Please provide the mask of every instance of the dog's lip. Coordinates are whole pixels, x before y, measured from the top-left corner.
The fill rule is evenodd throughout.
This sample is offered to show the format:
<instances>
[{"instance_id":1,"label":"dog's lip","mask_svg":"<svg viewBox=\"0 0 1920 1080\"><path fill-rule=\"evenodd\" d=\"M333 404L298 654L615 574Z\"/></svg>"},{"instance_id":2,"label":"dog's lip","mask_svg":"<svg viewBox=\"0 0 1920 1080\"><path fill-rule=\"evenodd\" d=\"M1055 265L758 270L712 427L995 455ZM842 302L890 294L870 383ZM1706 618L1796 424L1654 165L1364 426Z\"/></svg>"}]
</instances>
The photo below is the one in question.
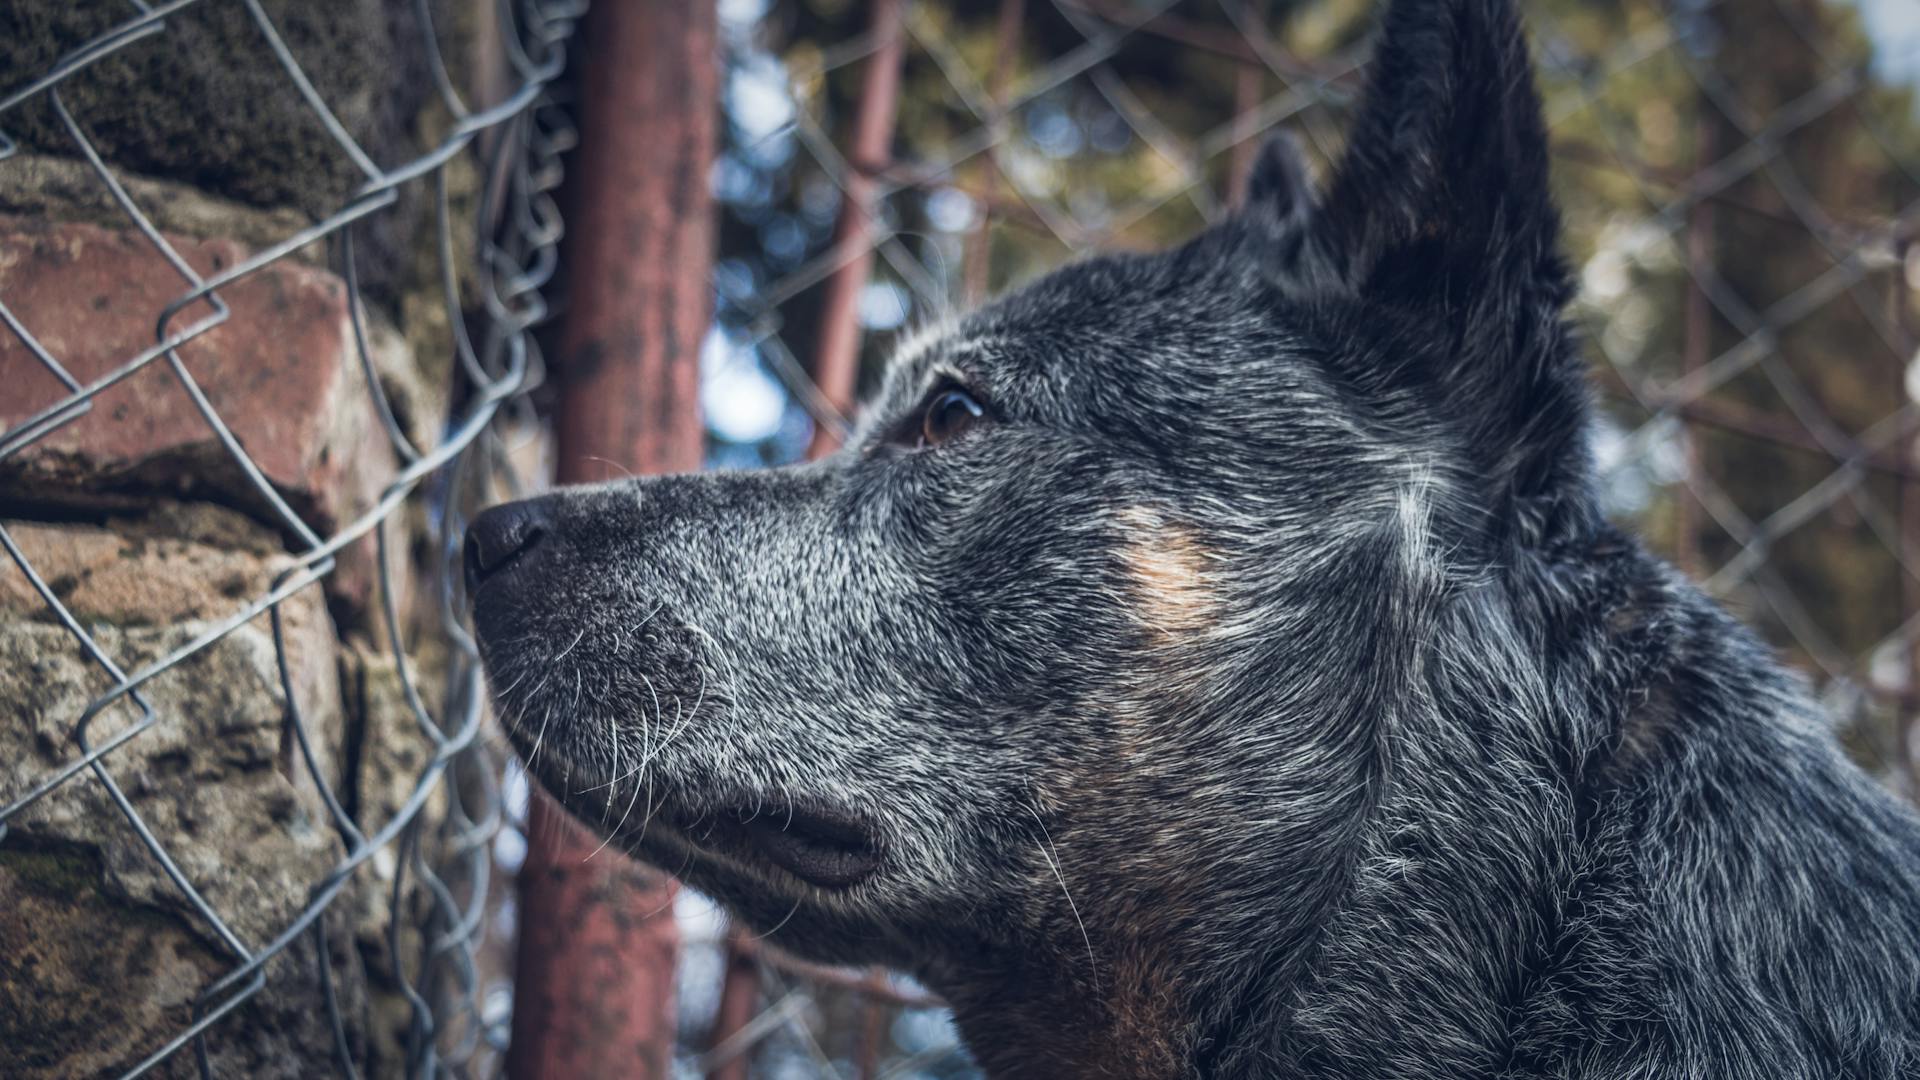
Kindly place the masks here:
<instances>
[{"instance_id":1,"label":"dog's lip","mask_svg":"<svg viewBox=\"0 0 1920 1080\"><path fill-rule=\"evenodd\" d=\"M883 847L877 830L858 814L818 802L776 804L763 801L753 808L741 807L731 812L695 811L669 797L638 825L639 839L651 828L656 838L704 855L756 856L807 884L827 890L847 889L873 876L882 867ZM518 723L507 722L509 738L523 756L530 752L530 737ZM532 770L546 782L553 774L558 751L548 747L539 768Z\"/></svg>"},{"instance_id":2,"label":"dog's lip","mask_svg":"<svg viewBox=\"0 0 1920 1080\"><path fill-rule=\"evenodd\" d=\"M819 805L797 805L737 814L740 838L761 856L800 879L820 888L845 889L867 879L880 869L882 852L874 829L859 816L839 808Z\"/></svg>"}]
</instances>

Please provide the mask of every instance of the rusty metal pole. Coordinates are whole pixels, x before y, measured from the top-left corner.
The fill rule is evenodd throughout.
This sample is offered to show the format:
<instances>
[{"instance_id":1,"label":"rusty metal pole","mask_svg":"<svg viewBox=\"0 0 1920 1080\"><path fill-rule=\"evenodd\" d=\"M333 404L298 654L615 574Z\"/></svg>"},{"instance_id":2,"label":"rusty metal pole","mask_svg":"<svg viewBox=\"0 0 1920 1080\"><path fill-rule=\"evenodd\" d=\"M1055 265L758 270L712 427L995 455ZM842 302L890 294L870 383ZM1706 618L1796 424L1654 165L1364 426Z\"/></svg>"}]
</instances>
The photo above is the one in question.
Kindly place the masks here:
<instances>
[{"instance_id":1,"label":"rusty metal pole","mask_svg":"<svg viewBox=\"0 0 1920 1080\"><path fill-rule=\"evenodd\" d=\"M871 29L877 48L865 61L862 89L841 212L835 228L834 247L839 264L827 283L812 375L824 396L843 416L851 409L857 379L860 332L857 316L859 294L867 283L874 253L869 230L876 192L876 179L890 164L903 49L903 18L901 0L872 0ZM837 447L840 434L824 425L816 429L808 456L819 457Z\"/></svg>"},{"instance_id":2,"label":"rusty metal pole","mask_svg":"<svg viewBox=\"0 0 1920 1080\"><path fill-rule=\"evenodd\" d=\"M758 956L745 945L736 931L729 936L720 998L708 1044L710 1048L723 1045L751 1022L759 998L760 980ZM707 1071L706 1080L746 1080L753 1049L748 1045L726 1060L716 1064Z\"/></svg>"},{"instance_id":3,"label":"rusty metal pole","mask_svg":"<svg viewBox=\"0 0 1920 1080\"><path fill-rule=\"evenodd\" d=\"M884 1042L892 1011L884 996L888 983L884 968L876 966L869 969L862 983L864 1002L860 1031L855 1057L855 1080L877 1080L884 1051Z\"/></svg>"},{"instance_id":4,"label":"rusty metal pole","mask_svg":"<svg viewBox=\"0 0 1920 1080\"><path fill-rule=\"evenodd\" d=\"M979 215L966 239L963 254L963 298L968 305L976 305L985 299L990 284L991 248L991 231L998 176L994 156L1008 128L1006 102L1019 51L1019 30L1024 19L1025 0L1001 0L996 25L994 62L988 87L989 121L993 143L981 157L977 170L976 185L980 193Z\"/></svg>"},{"instance_id":5,"label":"rusty metal pole","mask_svg":"<svg viewBox=\"0 0 1920 1080\"><path fill-rule=\"evenodd\" d=\"M1686 236L1688 276L1683 339L1683 377L1690 377L1706 365L1711 350L1713 313L1710 299L1699 277L1713 269L1715 258L1716 209L1711 200L1699 199L1688 210ZM1675 561L1685 573L1698 576L1704 573L1701 537L1702 518L1695 493L1687 487L1677 493L1675 500ZM1706 94L1696 96L1695 167L1702 170L1714 160L1717 130ZM1682 413L1681 424L1688 481L1699 479L1704 470L1697 432Z\"/></svg>"},{"instance_id":6,"label":"rusty metal pole","mask_svg":"<svg viewBox=\"0 0 1920 1080\"><path fill-rule=\"evenodd\" d=\"M563 250L570 306L560 333L557 479L564 483L598 480L623 473L698 469L704 452L698 404L698 354L709 323L714 230L707 179L715 151L714 108L718 92L715 5L677 0L611 0L593 5L582 26L580 145L570 175L570 226ZM591 856L600 843L544 796L530 806L529 852L520 877L521 924L509 1073L520 1080L590 1077L666 1077L670 1071L674 1041L673 980L678 947L671 879L628 860L610 847Z\"/></svg>"},{"instance_id":7,"label":"rusty metal pole","mask_svg":"<svg viewBox=\"0 0 1920 1080\"><path fill-rule=\"evenodd\" d=\"M1239 127L1251 123L1260 102L1266 74L1265 65L1256 54L1255 58L1242 61L1236 71L1234 117L1236 128L1235 141L1230 151L1226 197L1235 204L1243 201L1261 141ZM1249 3L1244 12L1252 32L1264 35L1266 31L1264 4Z\"/></svg>"}]
</instances>

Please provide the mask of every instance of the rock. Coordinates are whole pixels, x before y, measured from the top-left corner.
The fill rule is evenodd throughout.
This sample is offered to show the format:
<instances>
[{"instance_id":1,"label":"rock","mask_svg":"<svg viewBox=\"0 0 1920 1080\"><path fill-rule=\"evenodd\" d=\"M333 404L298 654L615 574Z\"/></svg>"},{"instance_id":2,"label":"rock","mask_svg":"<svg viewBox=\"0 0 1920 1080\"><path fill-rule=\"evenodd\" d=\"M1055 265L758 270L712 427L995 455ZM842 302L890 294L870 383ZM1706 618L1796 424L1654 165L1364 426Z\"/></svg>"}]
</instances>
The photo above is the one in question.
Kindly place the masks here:
<instances>
[{"instance_id":1,"label":"rock","mask_svg":"<svg viewBox=\"0 0 1920 1080\"><path fill-rule=\"evenodd\" d=\"M228 321L187 342L178 352L209 402L275 488L318 535L326 536L371 509L396 472L396 460L369 393L352 332L343 282L326 271L283 260L220 290L232 313ZM95 397L91 411L0 461L0 500L121 510L138 509L155 494L229 503L278 528L281 520L224 449L163 357ZM45 349L85 386L151 345L157 316L188 287L138 233L79 223L42 223L0 215L0 296ZM445 388L421 379L405 341L379 318L368 317L369 354L401 427L419 449L433 445L445 407ZM64 399L69 392L13 334L0 334L0 384L18 389L0 398L0 430ZM364 622L375 599L374 544L369 536L343 551L327 586L349 621ZM169 240L203 276L249 256L248 249L230 240L170 236ZM176 317L172 327L186 327L208 313L197 304ZM405 591L407 559L395 556L396 585Z\"/></svg>"},{"instance_id":2,"label":"rock","mask_svg":"<svg viewBox=\"0 0 1920 1080\"><path fill-rule=\"evenodd\" d=\"M383 323L374 319L368 326L369 349L374 366L399 427L417 452L425 453L438 443L447 407L447 384L423 380L407 342ZM371 535L339 552L336 567L325 582L343 633L359 632L384 647L387 640L386 625L380 607L377 545ZM382 527L389 542L389 583L395 591L395 605L405 627L417 592L415 577L423 553L417 550L420 538L426 535L426 512L422 498L412 498L397 508ZM387 437L382 427L376 437L384 448ZM393 473L382 473L382 481L391 480ZM367 506L378 498L377 490L370 496Z\"/></svg>"},{"instance_id":3,"label":"rock","mask_svg":"<svg viewBox=\"0 0 1920 1080\"><path fill-rule=\"evenodd\" d=\"M265 940L281 927L338 857L341 849L323 802L284 725L284 701L267 617L264 613L145 685L157 721L106 758L109 770L189 879L243 938ZM112 556L115 534L90 527L13 525L8 529L35 568L63 567L49 583L108 656L129 673L195 640L237 610L292 560L226 552L177 541L147 541L144 552ZM46 619L35 599L10 590L0 601L13 616L0 621L0 776L0 805L10 802L80 753L72 734L81 712L111 683L66 630ZM81 845L101 853L113 892L125 900L190 911L98 782L86 774L70 780L11 820L7 839ZM284 600L286 640L295 693L323 775L338 788L345 734L333 633L317 588L309 587ZM124 699L96 718L88 734L96 745L134 722L138 711ZM149 604L187 604L206 617L174 618ZM245 581L249 595L236 601L220 594L229 581ZM171 584L143 588L140 578L172 579Z\"/></svg>"},{"instance_id":4,"label":"rock","mask_svg":"<svg viewBox=\"0 0 1920 1080\"><path fill-rule=\"evenodd\" d=\"M101 154L114 165L152 178L183 181L226 198L263 208L290 207L315 220L342 206L367 177L326 131L276 59L244 6L237 3L196 4L165 17L162 31L132 42L61 83L61 97ZM262 6L323 101L377 166L393 167L421 153L414 129L421 108L435 96L412 0L340 0L322 5L286 0L264 0ZM66 0L15 0L0 7L0 68L10 85L47 71L62 57L136 14L131 6L73 4ZM417 213L382 214L359 228L368 286L382 295L408 247ZM6 133L34 151L78 158L77 146L44 98L34 98L0 119ZM459 75L466 53L458 42L448 42L447 58ZM439 1L435 21L444 31L456 27Z\"/></svg>"},{"instance_id":5,"label":"rock","mask_svg":"<svg viewBox=\"0 0 1920 1080\"><path fill-rule=\"evenodd\" d=\"M348 643L341 649L341 676L344 704L359 752L350 789L356 816L369 834L389 824L412 793L435 751L431 740L420 727L406 700L398 670L390 652ZM430 710L435 708L441 697L437 666L423 666L421 656L409 657L410 672ZM430 817L444 811L445 791L435 790L427 810ZM392 861L389 857L375 865L375 876L390 885ZM432 718L437 722L443 719L436 710Z\"/></svg>"},{"instance_id":6,"label":"rock","mask_svg":"<svg viewBox=\"0 0 1920 1080\"><path fill-rule=\"evenodd\" d=\"M193 640L268 590L301 546L218 443L162 358L98 397L91 412L0 461L0 516L12 539L109 655L129 672ZM187 1029L199 993L235 966L230 951L171 883L92 772L81 772L11 820L0 836L0 1073L9 1078L118 1074ZM59 94L133 200L201 276L229 267L339 209L365 177L315 119L240 3L186 5L149 34L62 82ZM249 948L260 948L297 916L345 848L289 732L268 620L260 617L145 687L158 719L106 758L106 767L185 875ZM372 507L398 467L361 372L334 245L318 241L220 291L232 318L179 350L184 364L269 480L315 532L328 536ZM0 131L21 145L0 169L0 300L84 384L151 346L158 317L188 286L136 230L41 94L0 116ZM333 574L284 603L293 688L325 776L370 832L392 820L433 751L403 702L379 614L372 538L342 549ZM321 96L378 166L393 168L437 144L453 122L433 91L413 0L260 1ZM452 324L441 303L430 177L402 186L395 204L352 226L374 368L409 439L424 451L441 437L452 379ZM110 682L0 555L0 807L77 757L75 718ZM412 1018L385 947L397 852L390 847L362 866L323 918L351 1056L364 1076L398 1073ZM267 967L267 986L210 1029L215 1076L292 1077L336 1070L314 939L305 934ZM22 84L138 9L49 0L0 1L0 69ZM412 568L424 565L425 499L410 500L387 526L393 585L422 693L437 708L444 660L432 590L414 585ZM495 5L427 0L456 85L488 88L472 100L495 100L515 77L498 55ZM9 330L0 330L0 435L67 392ZM448 166L458 281L471 304L479 172L464 157ZM418 962L427 891L411 873L400 901L402 961ZM125 702L97 718L96 744L134 720ZM198 1076L190 1048L153 1075ZM211 312L202 303L175 315L177 329ZM429 801L429 815L445 810L444 786Z\"/></svg>"},{"instance_id":7,"label":"rock","mask_svg":"<svg viewBox=\"0 0 1920 1080\"><path fill-rule=\"evenodd\" d=\"M283 261L220 290L232 316L178 350L188 371L266 477L322 532L352 518L370 505L393 468L354 351L343 284L330 273ZM0 296L45 349L84 385L110 372L152 344L158 315L188 287L138 233L77 223L47 223L0 216ZM98 395L90 413L27 445L4 463L7 473L29 490L173 490L178 496L215 496L273 520L162 357ZM0 400L0 426L11 426L66 397L68 392L20 340L0 334L0 384L16 388ZM249 256L239 243L174 236L169 239L200 275L212 274ZM198 303L175 316L170 328L183 329L211 313Z\"/></svg>"},{"instance_id":8,"label":"rock","mask_svg":"<svg viewBox=\"0 0 1920 1080\"><path fill-rule=\"evenodd\" d=\"M304 214L292 209L257 209L188 186L117 171L115 177L158 231L202 238L226 236L256 249L275 244L310 225ZM75 221L127 230L133 223L85 161L19 151L0 170L0 212L43 221ZM293 254L310 265L324 265L327 245L316 240Z\"/></svg>"},{"instance_id":9,"label":"rock","mask_svg":"<svg viewBox=\"0 0 1920 1080\"><path fill-rule=\"evenodd\" d=\"M306 216L288 208L261 210L190 187L116 170L116 177L145 215L161 231L200 238L232 238L256 250L277 243L310 224ZM40 220L77 221L119 229L130 227L131 220L85 161L22 151L7 159L0 171L0 212ZM318 241L296 251L294 256L313 265L325 265L325 244Z\"/></svg>"},{"instance_id":10,"label":"rock","mask_svg":"<svg viewBox=\"0 0 1920 1080\"><path fill-rule=\"evenodd\" d=\"M168 877L93 773L83 771L16 815L0 843L0 962L0 1046L34 1048L25 1076L66 1076L124 1069L187 1027L194 997L235 960ZM246 946L257 949L289 926L345 849L287 730L274 650L265 616L242 626L144 687L157 719L104 759L106 768L181 871ZM229 588L252 593L290 563L287 556L220 548L164 536L127 537L95 527L9 523L9 532L107 654L129 672L192 641L245 601L227 597ZM9 803L81 753L71 734L81 712L110 682L65 629L46 620L37 597L21 593L10 574L0 595L0 805ZM272 967L267 988L215 1029L216 1074L298 1076L332 1055L330 1029L317 1003L312 941L304 936ZM286 600L286 637L294 688L323 773L337 786L347 756L333 635L318 589L310 586ZM357 1043L365 994L348 915L358 901L349 894L333 919L334 977ZM135 720L135 710L123 703L98 716L89 734L96 746Z\"/></svg>"},{"instance_id":11,"label":"rock","mask_svg":"<svg viewBox=\"0 0 1920 1080\"><path fill-rule=\"evenodd\" d=\"M98 860L85 851L59 848L36 850L0 843L0 961L0 1038L4 1038L11 1080L61 1080L77 1076L117 1075L167 1044L192 1023L194 1002L202 989L235 967L230 957L211 948L183 919L145 907L128 905L103 891ZM267 966L268 984L211 1030L208 1041L213 1075L224 1077L292 1078L310 1076L333 1057L331 1030L316 996L318 974L310 938L304 938ZM334 981L346 1014L350 1049L357 1061L367 1053L358 1018L364 1008L363 978L334 925L343 920L328 913ZM198 1077L190 1047L172 1056L149 1076Z\"/></svg>"},{"instance_id":12,"label":"rock","mask_svg":"<svg viewBox=\"0 0 1920 1080\"><path fill-rule=\"evenodd\" d=\"M239 4L195 5L167 17L162 30L120 49L61 84L62 98L105 158L149 176L181 180L254 206L291 206L313 213L329 210L365 179L303 101L243 5ZM370 157L389 162L409 149L407 124L432 92L409 0L344 0L321 8L288 0L268 0L262 6L324 101ZM46 0L21 0L0 10L0 69L26 77L50 70L61 57L127 20L133 9ZM73 140L49 108L23 108L8 116L8 133L33 149L72 156Z\"/></svg>"},{"instance_id":13,"label":"rock","mask_svg":"<svg viewBox=\"0 0 1920 1080\"><path fill-rule=\"evenodd\" d=\"M19 522L8 524L9 532L62 603L84 617L108 621L124 627L165 625L183 620L208 621L232 614L248 601L271 591L275 575L293 563L289 558L263 558L272 551L222 548L166 536L126 535L102 529ZM51 622L51 612L22 573L0 575L0 611Z\"/></svg>"}]
</instances>

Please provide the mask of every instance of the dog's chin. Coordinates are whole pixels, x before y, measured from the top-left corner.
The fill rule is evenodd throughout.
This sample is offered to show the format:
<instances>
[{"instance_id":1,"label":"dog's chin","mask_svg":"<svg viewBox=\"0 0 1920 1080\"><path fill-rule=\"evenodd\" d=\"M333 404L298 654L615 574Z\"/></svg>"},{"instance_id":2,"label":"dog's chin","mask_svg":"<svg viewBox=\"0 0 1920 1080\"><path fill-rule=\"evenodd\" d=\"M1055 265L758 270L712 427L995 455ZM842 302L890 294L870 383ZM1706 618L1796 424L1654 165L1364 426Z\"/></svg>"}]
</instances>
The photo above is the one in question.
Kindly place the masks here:
<instances>
[{"instance_id":1,"label":"dog's chin","mask_svg":"<svg viewBox=\"0 0 1920 1080\"><path fill-rule=\"evenodd\" d=\"M634 856L670 874L725 907L739 925L805 959L828 964L904 963L908 958L884 947L889 939L874 909L883 869L867 844L850 853L844 846L838 823L819 827L829 831L814 841L772 819L764 808L758 817L731 813L692 819L670 807L660 807L647 824L630 823L619 830L614 841Z\"/></svg>"},{"instance_id":2,"label":"dog's chin","mask_svg":"<svg viewBox=\"0 0 1920 1080\"><path fill-rule=\"evenodd\" d=\"M711 868L724 877L729 892L775 892L790 902L796 895L849 893L878 877L884 868L885 852L878 827L861 814L822 800L791 801L751 792L707 793L704 786L656 773L642 786L638 778L603 776L571 759L559 734L512 718L511 710L503 710L507 737L540 785L589 830L676 875L687 877Z\"/></svg>"}]
</instances>

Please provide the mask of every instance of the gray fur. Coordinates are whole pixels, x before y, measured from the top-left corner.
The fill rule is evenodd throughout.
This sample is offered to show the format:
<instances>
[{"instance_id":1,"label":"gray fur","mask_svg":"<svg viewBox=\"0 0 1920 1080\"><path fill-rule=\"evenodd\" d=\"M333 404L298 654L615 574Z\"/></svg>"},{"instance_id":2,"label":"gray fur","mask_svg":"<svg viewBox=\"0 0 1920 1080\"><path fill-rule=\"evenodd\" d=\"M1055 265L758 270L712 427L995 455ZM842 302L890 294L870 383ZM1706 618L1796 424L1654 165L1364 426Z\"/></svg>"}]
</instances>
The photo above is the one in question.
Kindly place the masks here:
<instances>
[{"instance_id":1,"label":"gray fur","mask_svg":"<svg viewBox=\"0 0 1920 1080\"><path fill-rule=\"evenodd\" d=\"M1348 160L1318 197L1283 146L1266 154L1245 214L1164 255L1090 258L966 316L902 355L846 448L827 461L775 471L652 478L561 492L476 522L476 622L503 720L536 775L579 816L806 956L908 969L949 997L972 1050L993 1076L1889 1078L1920 1074L1920 824L1843 758L1801 685L1698 591L1598 516L1586 447L1587 391L1560 312L1569 292L1545 185L1545 145L1523 43L1507 0L1394 0ZM798 808L857 816L872 836L878 868L850 885L821 886L764 858L739 822ZM942 446L911 448L930 390L967 387L990 416Z\"/></svg>"}]
</instances>

